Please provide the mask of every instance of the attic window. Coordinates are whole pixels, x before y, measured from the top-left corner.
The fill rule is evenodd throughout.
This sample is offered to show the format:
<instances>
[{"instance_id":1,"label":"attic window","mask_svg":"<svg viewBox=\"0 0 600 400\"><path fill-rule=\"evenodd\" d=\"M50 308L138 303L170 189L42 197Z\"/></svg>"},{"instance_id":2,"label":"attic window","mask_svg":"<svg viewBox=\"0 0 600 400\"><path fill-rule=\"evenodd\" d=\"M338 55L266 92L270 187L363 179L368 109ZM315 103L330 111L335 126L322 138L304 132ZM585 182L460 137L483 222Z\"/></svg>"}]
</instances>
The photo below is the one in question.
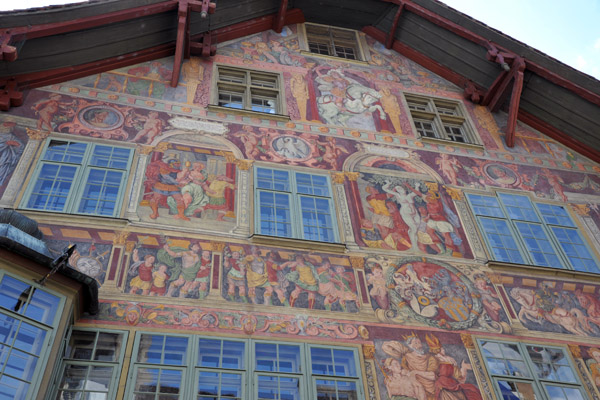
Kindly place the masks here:
<instances>
[{"instance_id":1,"label":"attic window","mask_svg":"<svg viewBox=\"0 0 600 400\"><path fill-rule=\"evenodd\" d=\"M479 142L466 117L466 114L462 106L459 102L443 99L423 97L410 94L406 94L405 96L412 120L417 133L422 138L428 138L445 140L460 143L478 144Z\"/></svg>"},{"instance_id":2,"label":"attic window","mask_svg":"<svg viewBox=\"0 0 600 400\"><path fill-rule=\"evenodd\" d=\"M352 60L363 60L358 38L356 31L345 29L305 23L306 31L306 35L309 52L327 56L337 57Z\"/></svg>"}]
</instances>

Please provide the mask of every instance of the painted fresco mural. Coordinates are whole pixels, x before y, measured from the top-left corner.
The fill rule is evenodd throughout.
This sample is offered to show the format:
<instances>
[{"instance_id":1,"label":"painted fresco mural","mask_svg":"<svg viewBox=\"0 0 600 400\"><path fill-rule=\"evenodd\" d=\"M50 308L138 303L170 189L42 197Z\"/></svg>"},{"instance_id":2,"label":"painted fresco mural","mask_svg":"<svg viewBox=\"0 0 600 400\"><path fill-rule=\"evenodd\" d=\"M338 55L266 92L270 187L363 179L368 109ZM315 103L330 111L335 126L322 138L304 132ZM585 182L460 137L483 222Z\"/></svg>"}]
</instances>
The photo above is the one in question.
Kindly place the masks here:
<instances>
[{"instance_id":1,"label":"painted fresco mural","mask_svg":"<svg viewBox=\"0 0 600 400\"><path fill-rule=\"evenodd\" d=\"M360 241L368 247L392 250L405 251L427 254L469 258L471 254L457 214L450 197L434 182L425 182L420 180L379 174L361 173L358 185L365 197L361 198L362 207L356 211L360 222Z\"/></svg>"},{"instance_id":2,"label":"painted fresco mural","mask_svg":"<svg viewBox=\"0 0 600 400\"><path fill-rule=\"evenodd\" d=\"M500 332L509 330L508 320L503 310L498 293L485 274L467 267L459 268L443 262L427 258L415 257L390 260L380 256L367 258L365 268L367 283L372 306L378 318L382 321L406 324L416 322L433 327L451 330L474 328Z\"/></svg>"},{"instance_id":3,"label":"painted fresco mural","mask_svg":"<svg viewBox=\"0 0 600 400\"><path fill-rule=\"evenodd\" d=\"M578 282L565 282L551 279L535 278L528 278L517 276L511 276L508 284L504 278L504 286L508 294L509 299L518 319L527 329L548 332L571 334L587 337L600 337L600 310L599 289L598 285L587 284Z\"/></svg>"},{"instance_id":4,"label":"painted fresco mural","mask_svg":"<svg viewBox=\"0 0 600 400\"><path fill-rule=\"evenodd\" d=\"M349 312L358 312L358 302L357 287L354 274L347 258L298 251L294 252L271 248L260 248L256 246L227 245L224 252L224 271L222 285L222 294L225 299L237 302L305 308Z\"/></svg>"},{"instance_id":5,"label":"painted fresco mural","mask_svg":"<svg viewBox=\"0 0 600 400\"><path fill-rule=\"evenodd\" d=\"M212 221L218 221L218 225L221 230L231 229L235 221L236 166L224 158L224 151L163 142L151 154L144 173L143 194L138 209L138 214L143 221L158 222L165 224L177 224L181 226L196 226Z\"/></svg>"},{"instance_id":6,"label":"painted fresco mural","mask_svg":"<svg viewBox=\"0 0 600 400\"><path fill-rule=\"evenodd\" d=\"M446 333L396 329L394 333L394 338L389 340L375 340L375 359L377 367L377 379L382 392L381 399L396 400L424 400L433 399L440 400L444 399L453 400L478 400L482 399L476 380L472 372L473 368L462 343L459 335Z\"/></svg>"},{"instance_id":7,"label":"painted fresco mural","mask_svg":"<svg viewBox=\"0 0 600 400\"><path fill-rule=\"evenodd\" d=\"M13 110L10 117L0 116L0 193L4 191L28 143L42 143L47 131L96 139L104 143L135 143L139 165L132 165L132 201L124 219L114 223L90 220L90 226L40 224L51 252L57 255L70 242L78 245L70 266L94 278L101 286L100 313L96 316L84 316L78 323L101 326L143 328L262 338L278 338L364 346L364 379L370 400L474 400L492 398L483 363L466 339L471 334L517 340L550 340L561 346L572 340L584 341L581 354L594 385L600 387L600 285L582 280L500 275L483 265L488 262L473 223L457 188L484 190L495 189L529 192L539 198L572 205L592 242L600 232L600 167L523 124L518 124L515 148L505 148L503 137L506 115L463 102L484 144L484 148L422 142L414 137L401 92L407 91L462 100L462 90L367 37L368 66L302 54L297 26L287 26L280 35L269 31L219 45L218 55L210 61L194 57L184 62L178 87L170 87L172 58L164 58L29 92L25 105ZM277 243L267 246L252 244L250 224L238 232L240 214L252 209L252 166L257 164L331 171L338 205L338 220L348 243L343 253L306 243L302 249ZM289 122L208 109L214 62L282 73Z\"/></svg>"}]
</instances>

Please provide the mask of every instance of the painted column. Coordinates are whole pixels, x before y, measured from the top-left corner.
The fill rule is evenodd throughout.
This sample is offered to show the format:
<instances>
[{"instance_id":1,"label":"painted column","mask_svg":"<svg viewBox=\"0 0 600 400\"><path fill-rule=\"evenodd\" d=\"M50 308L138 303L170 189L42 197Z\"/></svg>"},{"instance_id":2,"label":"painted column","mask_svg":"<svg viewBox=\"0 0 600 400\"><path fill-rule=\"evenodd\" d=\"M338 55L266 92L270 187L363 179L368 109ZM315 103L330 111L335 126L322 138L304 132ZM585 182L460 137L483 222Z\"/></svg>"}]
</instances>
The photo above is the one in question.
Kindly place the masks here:
<instances>
[{"instance_id":1,"label":"painted column","mask_svg":"<svg viewBox=\"0 0 600 400\"><path fill-rule=\"evenodd\" d=\"M0 207L7 208L16 208L15 201L19 192L23 186L30 166L34 162L34 157L42 142L49 136L50 132L48 131L43 131L26 128L26 131L29 139L24 149L20 159L6 188L0 201Z\"/></svg>"},{"instance_id":2,"label":"painted column","mask_svg":"<svg viewBox=\"0 0 600 400\"><path fill-rule=\"evenodd\" d=\"M116 231L113 241L113 247L110 255L106 277L101 289L104 292L120 293L118 286L118 281L122 271L125 267L122 260L129 259L125 256L126 252L127 237L128 239L130 232L126 230Z\"/></svg>"},{"instance_id":3,"label":"painted column","mask_svg":"<svg viewBox=\"0 0 600 400\"><path fill-rule=\"evenodd\" d=\"M156 152L152 154L157 154L165 150L166 150L167 143L160 143L156 148L149 146L141 146L133 175L134 176L128 196L129 200L125 214L125 218L130 220L139 221L139 217L136 212L140 199L140 195L143 190L142 182L144 178L145 170L150 154L154 151Z\"/></svg>"},{"instance_id":4,"label":"painted column","mask_svg":"<svg viewBox=\"0 0 600 400\"><path fill-rule=\"evenodd\" d=\"M336 199L337 210L339 211L339 216L338 220L341 225L341 230L342 234L341 241L344 242L349 250L359 250L359 246L356 243L347 199L344 185L345 181L345 174L333 172L332 174L333 187L334 195Z\"/></svg>"},{"instance_id":5,"label":"painted column","mask_svg":"<svg viewBox=\"0 0 600 400\"><path fill-rule=\"evenodd\" d=\"M250 200L251 196L250 177L250 169L252 165L252 161L244 160L236 160L236 162L238 173L237 172L238 179L236 180L237 188L237 197L238 197L236 213L237 217L237 222L236 226L233 230L234 233L246 236L250 236L250 220L252 203Z\"/></svg>"},{"instance_id":6,"label":"painted column","mask_svg":"<svg viewBox=\"0 0 600 400\"><path fill-rule=\"evenodd\" d=\"M469 207L464 197L462 190L455 188L444 186L446 193L448 193L452 199L459 215L459 217L468 240L475 259L484 262L488 260L485 249L476 227L476 223L471 215Z\"/></svg>"}]
</instances>

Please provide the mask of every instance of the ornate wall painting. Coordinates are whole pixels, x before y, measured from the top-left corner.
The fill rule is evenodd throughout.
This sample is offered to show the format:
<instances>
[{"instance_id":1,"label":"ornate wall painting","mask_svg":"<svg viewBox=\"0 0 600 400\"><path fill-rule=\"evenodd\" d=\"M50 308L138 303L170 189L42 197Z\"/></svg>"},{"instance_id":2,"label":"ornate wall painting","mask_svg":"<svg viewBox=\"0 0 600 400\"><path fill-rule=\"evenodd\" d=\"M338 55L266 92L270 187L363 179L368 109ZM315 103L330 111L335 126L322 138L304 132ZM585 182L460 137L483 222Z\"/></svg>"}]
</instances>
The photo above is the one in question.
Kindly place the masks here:
<instances>
[{"instance_id":1,"label":"ornate wall painting","mask_svg":"<svg viewBox=\"0 0 600 400\"><path fill-rule=\"evenodd\" d=\"M375 359L378 383L383 400L417 400L440 399L457 400L461 399L472 400L482 400L469 358L459 335L445 333L395 329L389 340L375 340Z\"/></svg>"},{"instance_id":2,"label":"ornate wall painting","mask_svg":"<svg viewBox=\"0 0 600 400\"><path fill-rule=\"evenodd\" d=\"M143 191L137 213L142 221L197 228L203 226L222 231L230 231L235 225L236 165L225 158L223 150L163 142L152 152L144 174Z\"/></svg>"},{"instance_id":3,"label":"ornate wall painting","mask_svg":"<svg viewBox=\"0 0 600 400\"><path fill-rule=\"evenodd\" d=\"M0 120L0 195L2 194L12 175L26 146L28 139L26 132L26 128L21 127L15 122L8 119Z\"/></svg>"},{"instance_id":4,"label":"ornate wall painting","mask_svg":"<svg viewBox=\"0 0 600 400\"><path fill-rule=\"evenodd\" d=\"M356 204L356 218L360 223L360 230L357 229L357 241L366 247L390 250L409 251L416 253L471 258L472 254L458 216L451 199L437 183L396 176L367 173L361 173L358 183L362 204ZM397 169L402 167L396 164Z\"/></svg>"},{"instance_id":5,"label":"ornate wall painting","mask_svg":"<svg viewBox=\"0 0 600 400\"><path fill-rule=\"evenodd\" d=\"M518 319L527 329L539 331L578 335L584 337L600 337L600 291L598 286L581 283L565 282L547 279L528 278L517 276L503 277L504 285L512 306Z\"/></svg>"},{"instance_id":6,"label":"ornate wall painting","mask_svg":"<svg viewBox=\"0 0 600 400\"><path fill-rule=\"evenodd\" d=\"M592 384L600 391L600 346L591 347L587 347L581 346L581 355L591 375L592 380Z\"/></svg>"},{"instance_id":7,"label":"ornate wall painting","mask_svg":"<svg viewBox=\"0 0 600 400\"><path fill-rule=\"evenodd\" d=\"M347 312L359 312L358 291L354 273L347 258L336 257L320 254L301 252L293 252L272 248L260 248L256 246L238 245L225 246L223 264L222 295L226 300L241 303L248 303Z\"/></svg>"},{"instance_id":8,"label":"ornate wall painting","mask_svg":"<svg viewBox=\"0 0 600 400\"><path fill-rule=\"evenodd\" d=\"M355 150L351 140L322 136L314 134L279 130L265 127L259 128L248 125L229 124L229 130L228 139L234 143L243 151L245 158L253 160L274 162L283 164L304 166L332 170L339 170L347 157Z\"/></svg>"},{"instance_id":9,"label":"ornate wall painting","mask_svg":"<svg viewBox=\"0 0 600 400\"><path fill-rule=\"evenodd\" d=\"M508 320L502 306L497 292L485 274L469 268L462 270L446 263L425 258L403 258L394 261L380 257L371 257L366 260L365 270L372 307L381 321L408 324L416 322L421 324L449 330L476 329L499 332L508 330Z\"/></svg>"},{"instance_id":10,"label":"ornate wall painting","mask_svg":"<svg viewBox=\"0 0 600 400\"><path fill-rule=\"evenodd\" d=\"M46 234L45 241L52 257L56 258L62 254L64 249L70 245L75 244L76 248L71 256L69 260L69 266L74 269L96 280L100 287L104 283L106 276L112 248L112 244L107 244L91 240L87 241L75 240L66 240L48 239Z\"/></svg>"},{"instance_id":11,"label":"ornate wall painting","mask_svg":"<svg viewBox=\"0 0 600 400\"><path fill-rule=\"evenodd\" d=\"M123 288L125 293L147 296L170 297L202 299L208 295L210 279L212 270L212 248L210 243L201 241L178 238L147 236L138 233L129 258L129 265L125 266L125 282ZM128 239L134 239L133 235Z\"/></svg>"}]
</instances>

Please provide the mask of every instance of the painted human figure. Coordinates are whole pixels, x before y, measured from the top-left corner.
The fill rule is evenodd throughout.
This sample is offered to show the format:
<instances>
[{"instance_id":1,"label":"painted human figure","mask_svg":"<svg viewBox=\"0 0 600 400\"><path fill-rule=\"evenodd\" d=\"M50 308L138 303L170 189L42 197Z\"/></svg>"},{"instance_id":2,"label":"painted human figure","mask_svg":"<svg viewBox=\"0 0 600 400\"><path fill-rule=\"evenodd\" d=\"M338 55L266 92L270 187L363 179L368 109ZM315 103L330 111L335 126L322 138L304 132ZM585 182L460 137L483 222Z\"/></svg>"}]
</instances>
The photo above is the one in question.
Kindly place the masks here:
<instances>
[{"instance_id":1,"label":"painted human figure","mask_svg":"<svg viewBox=\"0 0 600 400\"><path fill-rule=\"evenodd\" d=\"M180 200L182 207L183 205L180 192L180 187L177 181L177 175L181 172L179 160L168 156L163 153L160 158L153 161L149 164L145 172L146 178L145 186L149 196L148 201L150 207L152 211L150 218L155 219L159 216L158 209L160 205L167 207L167 200L170 195Z\"/></svg>"},{"instance_id":2,"label":"painted human figure","mask_svg":"<svg viewBox=\"0 0 600 400\"><path fill-rule=\"evenodd\" d=\"M224 267L229 269L226 277L228 285L228 296L230 300L234 300L236 287L238 289L238 293L242 300L246 302L246 273L245 264L243 263L242 256L240 251L234 251L230 253L227 249L224 260Z\"/></svg>"},{"instance_id":3,"label":"painted human figure","mask_svg":"<svg viewBox=\"0 0 600 400\"><path fill-rule=\"evenodd\" d=\"M267 254L267 257L265 265L269 284L273 292L278 296L279 302L283 305L290 305L286 298L284 290L287 286L287 282L283 275L281 266L277 256L275 252L272 251ZM268 300L272 297L265 294L265 304L268 304Z\"/></svg>"},{"instance_id":4,"label":"painted human figure","mask_svg":"<svg viewBox=\"0 0 600 400\"><path fill-rule=\"evenodd\" d=\"M357 297L351 290L349 281L345 276L345 270L343 266L339 266L333 267L329 261L324 261L321 267L318 268L317 272L319 272L318 278L319 282L318 287L318 293L324 297L324 305L326 310L330 310L332 305L337 301L344 311L346 308L346 301L356 301Z\"/></svg>"},{"instance_id":5,"label":"painted human figure","mask_svg":"<svg viewBox=\"0 0 600 400\"><path fill-rule=\"evenodd\" d=\"M10 121L5 121L0 127L0 187L4 184L5 179L13 172L17 164L24 149L23 144L19 138L13 134L15 123Z\"/></svg>"},{"instance_id":6,"label":"painted human figure","mask_svg":"<svg viewBox=\"0 0 600 400\"><path fill-rule=\"evenodd\" d=\"M373 285L369 291L370 296L375 299L379 307L385 310L389 308L390 303L388 294L387 283L383 273L383 269L380 264L375 264L371 266L371 272L367 273L367 281L369 285Z\"/></svg>"},{"instance_id":7,"label":"painted human figure","mask_svg":"<svg viewBox=\"0 0 600 400\"><path fill-rule=\"evenodd\" d=\"M324 162L329 164L333 170L338 170L338 160L340 160L343 154L348 154L348 150L336 144L336 139L333 137L326 137L325 142L317 141L318 148L321 152L321 156Z\"/></svg>"},{"instance_id":8,"label":"painted human figure","mask_svg":"<svg viewBox=\"0 0 600 400\"><path fill-rule=\"evenodd\" d=\"M210 275L212 263L212 256L210 251L206 250L201 252L200 265L192 286L190 291L199 290L199 295L200 299L204 298L208 294L209 286Z\"/></svg>"},{"instance_id":9,"label":"painted human figure","mask_svg":"<svg viewBox=\"0 0 600 400\"><path fill-rule=\"evenodd\" d=\"M244 146L245 151L247 159L257 159L261 152L259 146L259 136L254 132L253 127L244 125L241 131L237 132L236 135L239 136Z\"/></svg>"},{"instance_id":10,"label":"painted human figure","mask_svg":"<svg viewBox=\"0 0 600 400\"><path fill-rule=\"evenodd\" d=\"M499 296L495 291L493 287L488 282L486 278L483 275L479 274L474 277L474 285L478 290L481 297L482 303L485 310L492 320L499 322L500 320L500 313L502 309Z\"/></svg>"},{"instance_id":11,"label":"painted human figure","mask_svg":"<svg viewBox=\"0 0 600 400\"><path fill-rule=\"evenodd\" d=\"M422 384L415 379L415 375L419 371L410 371L403 368L397 359L391 357L384 360L383 367L386 373L384 381L388 395L391 399L398 398L409 398L417 400L427 400L427 394Z\"/></svg>"},{"instance_id":12,"label":"painted human figure","mask_svg":"<svg viewBox=\"0 0 600 400\"><path fill-rule=\"evenodd\" d=\"M201 162L194 162L193 164L188 161L182 169L177 175L176 179L177 185L181 187L180 193L171 195L167 200L171 213L176 214L175 218L187 221L190 220L189 216L196 216L197 213L201 213L209 202L209 198L206 193L208 187L207 182L207 177L204 169L205 165Z\"/></svg>"},{"instance_id":13,"label":"painted human figure","mask_svg":"<svg viewBox=\"0 0 600 400\"><path fill-rule=\"evenodd\" d=\"M265 304L269 304L273 289L269 282L266 266L266 262L260 253L258 247L251 247L251 254L245 257L244 261L246 273L246 279L248 287L248 296L253 303L258 304L258 299L256 295L256 288L264 288L265 290L263 295Z\"/></svg>"},{"instance_id":14,"label":"painted human figure","mask_svg":"<svg viewBox=\"0 0 600 400\"><path fill-rule=\"evenodd\" d=\"M296 285L295 289L290 294L290 306L293 307L297 299L302 292L306 292L308 295L308 308L312 309L314 306L318 289L318 274L314 265L306 260L302 254L296 254L294 260L285 263L281 265L281 268L289 267L291 270L285 277Z\"/></svg>"},{"instance_id":15,"label":"painted human figure","mask_svg":"<svg viewBox=\"0 0 600 400\"><path fill-rule=\"evenodd\" d=\"M564 192L563 187L564 180L556 173L552 173L549 169L543 167L542 171L542 175L545 176L549 184L552 188L555 194L555 196L564 202L568 202L568 199Z\"/></svg>"},{"instance_id":16,"label":"painted human figure","mask_svg":"<svg viewBox=\"0 0 600 400\"><path fill-rule=\"evenodd\" d=\"M187 100L187 104L193 104L197 90L199 85L202 81L204 72L204 68L200 61L200 57L191 57L188 61L183 64L181 72L182 72L182 76L186 84Z\"/></svg>"},{"instance_id":17,"label":"painted human figure","mask_svg":"<svg viewBox=\"0 0 600 400\"><path fill-rule=\"evenodd\" d=\"M45 130L52 131L52 121L57 112L63 107L70 105L70 104L65 104L59 101L63 98L58 94L51 94L48 100L45 100L38 102L31 107L35 112L35 114L39 116L37 124L37 130ZM71 104L75 103L74 100Z\"/></svg>"},{"instance_id":18,"label":"painted human figure","mask_svg":"<svg viewBox=\"0 0 600 400\"><path fill-rule=\"evenodd\" d=\"M145 143L148 144L152 143L155 137L161 134L163 126L163 121L159 117L159 113L156 111L150 111L147 116L144 116L139 114L135 114L135 119L144 123L142 128L131 141L136 142L140 142L142 138L146 138Z\"/></svg>"},{"instance_id":19,"label":"painted human figure","mask_svg":"<svg viewBox=\"0 0 600 400\"><path fill-rule=\"evenodd\" d=\"M234 183L234 179L223 175L219 175L209 180L210 181L206 190L209 200L203 210L216 210L217 214L216 221L222 221L228 211L225 193L226 189L235 190L236 186Z\"/></svg>"},{"instance_id":20,"label":"painted human figure","mask_svg":"<svg viewBox=\"0 0 600 400\"><path fill-rule=\"evenodd\" d=\"M447 154L443 153L438 157L436 158L435 163L439 166L440 170L446 179L453 185L458 185L458 181L457 170L461 167L458 161L455 157L451 157Z\"/></svg>"},{"instance_id":21,"label":"painted human figure","mask_svg":"<svg viewBox=\"0 0 600 400\"><path fill-rule=\"evenodd\" d=\"M200 244L194 242L188 250L178 251L179 252L173 251L166 243L163 247L167 254L174 258L181 258L181 271L175 280L171 283L166 296L172 297L175 291L179 288L179 297L184 298L194 287L196 276L200 268L201 264L199 255L201 248ZM176 277L173 276L172 279Z\"/></svg>"},{"instance_id":22,"label":"painted human figure","mask_svg":"<svg viewBox=\"0 0 600 400\"><path fill-rule=\"evenodd\" d=\"M600 348L592 348L588 349L588 353L592 359L585 360L590 370L594 384L600 389Z\"/></svg>"},{"instance_id":23,"label":"painted human figure","mask_svg":"<svg viewBox=\"0 0 600 400\"><path fill-rule=\"evenodd\" d=\"M310 96L308 90L306 83L302 75L298 74L294 74L290 81L291 92L295 99L299 110L301 120L306 121L307 115L307 102Z\"/></svg>"},{"instance_id":24,"label":"painted human figure","mask_svg":"<svg viewBox=\"0 0 600 400\"><path fill-rule=\"evenodd\" d=\"M411 186L410 192L398 184L391 188L392 184L390 181L386 181L386 183L382 186L382 190L391 195L400 206L400 214L405 223L408 227L408 235L413 248L417 248L418 244L417 232L420 219L420 217L414 205L414 200L417 195Z\"/></svg>"},{"instance_id":25,"label":"painted human figure","mask_svg":"<svg viewBox=\"0 0 600 400\"><path fill-rule=\"evenodd\" d=\"M151 289L150 290L150 296L164 296L166 293L166 282L170 276L167 271L168 271L168 266L164 264L160 264L156 272L155 270L152 274L153 280Z\"/></svg>"},{"instance_id":26,"label":"painted human figure","mask_svg":"<svg viewBox=\"0 0 600 400\"><path fill-rule=\"evenodd\" d=\"M138 250L137 248L132 251L132 257L133 263L130 268L128 274L133 277L130 282L130 294L137 294L140 290L142 295L148 295L152 286L153 280L152 272L153 273L154 264L156 260L155 256L148 254L143 259L140 259Z\"/></svg>"},{"instance_id":27,"label":"painted human figure","mask_svg":"<svg viewBox=\"0 0 600 400\"><path fill-rule=\"evenodd\" d=\"M400 116L403 113L397 100L396 96L392 94L389 88L385 87L379 91L381 98L380 100L385 113L387 113L397 134L402 135L402 130L400 122Z\"/></svg>"}]
</instances>

